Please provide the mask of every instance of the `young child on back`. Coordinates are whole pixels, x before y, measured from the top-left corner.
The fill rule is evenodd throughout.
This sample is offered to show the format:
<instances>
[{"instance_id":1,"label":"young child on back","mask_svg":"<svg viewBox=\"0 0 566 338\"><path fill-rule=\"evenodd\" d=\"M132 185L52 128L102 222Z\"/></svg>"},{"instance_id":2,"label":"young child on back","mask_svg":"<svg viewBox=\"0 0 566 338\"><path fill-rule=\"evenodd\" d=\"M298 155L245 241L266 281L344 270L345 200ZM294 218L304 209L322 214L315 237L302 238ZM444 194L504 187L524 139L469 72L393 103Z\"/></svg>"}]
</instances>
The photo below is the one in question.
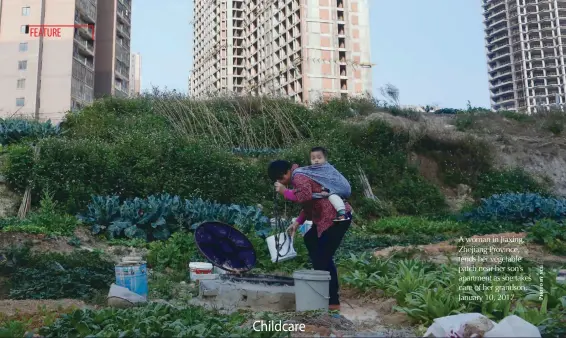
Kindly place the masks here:
<instances>
[{"instance_id":1,"label":"young child on back","mask_svg":"<svg viewBox=\"0 0 566 338\"><path fill-rule=\"evenodd\" d=\"M351 195L351 188L349 183L345 177L337 170L332 165L327 162L327 150L322 147L313 147L310 153L311 166L297 168L292 174L302 174L310 178L321 185L323 188L323 193L313 193L313 199L327 198L336 210L337 214L335 221L347 221L345 204L343 200Z\"/></svg>"}]
</instances>

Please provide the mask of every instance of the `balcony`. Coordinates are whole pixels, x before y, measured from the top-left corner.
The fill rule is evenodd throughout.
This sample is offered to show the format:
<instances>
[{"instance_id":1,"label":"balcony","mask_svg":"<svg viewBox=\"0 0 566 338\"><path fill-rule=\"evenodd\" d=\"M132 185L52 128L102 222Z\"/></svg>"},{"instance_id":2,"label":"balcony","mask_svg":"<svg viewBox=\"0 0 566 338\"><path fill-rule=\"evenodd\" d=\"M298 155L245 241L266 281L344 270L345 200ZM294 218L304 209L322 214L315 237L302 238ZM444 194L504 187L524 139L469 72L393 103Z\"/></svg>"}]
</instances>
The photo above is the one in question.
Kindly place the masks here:
<instances>
[{"instance_id":1,"label":"balcony","mask_svg":"<svg viewBox=\"0 0 566 338\"><path fill-rule=\"evenodd\" d=\"M91 103L93 100L94 89L93 88L86 85L73 78L72 81L71 93L71 97L78 101L85 103Z\"/></svg>"},{"instance_id":2,"label":"balcony","mask_svg":"<svg viewBox=\"0 0 566 338\"><path fill-rule=\"evenodd\" d=\"M129 80L129 70L125 67L121 66L117 64L115 67L115 74L121 79L127 81Z\"/></svg>"},{"instance_id":3,"label":"balcony","mask_svg":"<svg viewBox=\"0 0 566 338\"><path fill-rule=\"evenodd\" d=\"M130 29L124 25L122 24L118 24L116 28L116 29L119 34L120 35L127 38L130 38Z\"/></svg>"},{"instance_id":4,"label":"balcony","mask_svg":"<svg viewBox=\"0 0 566 338\"><path fill-rule=\"evenodd\" d=\"M94 71L94 65L93 61L89 58L76 52L73 52L73 56L75 60L84 65L91 70Z\"/></svg>"},{"instance_id":5,"label":"balcony","mask_svg":"<svg viewBox=\"0 0 566 338\"><path fill-rule=\"evenodd\" d=\"M507 62L505 63L501 63L497 65L496 65L490 69L490 72L495 72L504 68L509 67L511 66L511 62Z\"/></svg>"},{"instance_id":6,"label":"balcony","mask_svg":"<svg viewBox=\"0 0 566 338\"><path fill-rule=\"evenodd\" d=\"M494 20L490 20L486 21L486 25L488 28L492 28L498 25L498 24L505 23L507 19L505 16L500 17L502 18L497 18Z\"/></svg>"},{"instance_id":7,"label":"balcony","mask_svg":"<svg viewBox=\"0 0 566 338\"><path fill-rule=\"evenodd\" d=\"M507 34L500 34L502 35L495 36L490 39L492 40L488 40L488 44L491 44L503 41L504 39L508 39L508 38Z\"/></svg>"},{"instance_id":8,"label":"balcony","mask_svg":"<svg viewBox=\"0 0 566 338\"><path fill-rule=\"evenodd\" d=\"M119 3L123 5L128 9L131 9L131 0L119 0Z\"/></svg>"},{"instance_id":9,"label":"balcony","mask_svg":"<svg viewBox=\"0 0 566 338\"><path fill-rule=\"evenodd\" d=\"M125 8L125 6L120 3L118 3L117 12L117 16L120 22L121 22L126 25L130 26L131 24L131 22L130 11Z\"/></svg>"},{"instance_id":10,"label":"balcony","mask_svg":"<svg viewBox=\"0 0 566 338\"><path fill-rule=\"evenodd\" d=\"M511 68L509 67L510 68L506 71L503 71L497 72L494 74L490 74L490 81L492 81L496 82L505 81L506 76L507 77L512 78Z\"/></svg>"},{"instance_id":11,"label":"balcony","mask_svg":"<svg viewBox=\"0 0 566 338\"><path fill-rule=\"evenodd\" d=\"M74 40L77 46L79 51L88 55L92 57L94 57L94 45L92 42L82 38L79 33L75 33L74 36Z\"/></svg>"},{"instance_id":12,"label":"balcony","mask_svg":"<svg viewBox=\"0 0 566 338\"><path fill-rule=\"evenodd\" d=\"M501 88L498 90L492 92L492 98L494 98L508 94L510 94L514 92L513 86L508 87L502 88Z\"/></svg>"},{"instance_id":13,"label":"balcony","mask_svg":"<svg viewBox=\"0 0 566 338\"><path fill-rule=\"evenodd\" d=\"M489 14L487 18L487 20L490 20L502 14L505 15L506 10L504 5L499 8L491 10L488 12ZM498 18L497 20L499 20Z\"/></svg>"},{"instance_id":14,"label":"balcony","mask_svg":"<svg viewBox=\"0 0 566 338\"><path fill-rule=\"evenodd\" d=\"M94 25L90 23L88 23L84 21L79 18L75 18L75 24L78 25L85 25L78 28L75 28L75 32L77 32L80 34L86 39L90 41L93 41L94 29Z\"/></svg>"},{"instance_id":15,"label":"balcony","mask_svg":"<svg viewBox=\"0 0 566 338\"><path fill-rule=\"evenodd\" d=\"M76 0L76 8L82 18L83 20L84 18L85 23L91 24L95 24L96 23L97 11L96 2L94 2L90 0Z\"/></svg>"},{"instance_id":16,"label":"balcony","mask_svg":"<svg viewBox=\"0 0 566 338\"><path fill-rule=\"evenodd\" d=\"M508 84L512 84L514 79L510 78L505 80L496 81L490 85L490 89L492 89L496 87L501 87Z\"/></svg>"}]
</instances>

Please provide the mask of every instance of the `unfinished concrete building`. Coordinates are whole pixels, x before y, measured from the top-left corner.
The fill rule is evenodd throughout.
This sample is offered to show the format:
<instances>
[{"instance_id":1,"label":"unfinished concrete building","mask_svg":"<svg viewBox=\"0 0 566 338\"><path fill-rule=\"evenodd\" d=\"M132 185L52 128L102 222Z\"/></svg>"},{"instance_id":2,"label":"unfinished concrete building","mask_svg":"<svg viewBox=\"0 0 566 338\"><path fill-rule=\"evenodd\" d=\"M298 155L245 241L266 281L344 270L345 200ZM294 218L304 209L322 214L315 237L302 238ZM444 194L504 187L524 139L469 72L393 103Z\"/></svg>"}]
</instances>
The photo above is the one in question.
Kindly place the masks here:
<instances>
[{"instance_id":1,"label":"unfinished concrete building","mask_svg":"<svg viewBox=\"0 0 566 338\"><path fill-rule=\"evenodd\" d=\"M367 0L270 0L265 2L257 0L196 0L194 8L194 58L190 89L193 96L200 97L216 94L265 94L289 96L298 102L313 102L323 98L368 94L372 89L369 26L369 10Z\"/></svg>"},{"instance_id":2,"label":"unfinished concrete building","mask_svg":"<svg viewBox=\"0 0 566 338\"><path fill-rule=\"evenodd\" d=\"M566 77L565 66L566 44L566 1L560 0L483 0L485 31L491 105L493 109L523 111L531 113L547 109L551 106L566 103Z\"/></svg>"}]
</instances>

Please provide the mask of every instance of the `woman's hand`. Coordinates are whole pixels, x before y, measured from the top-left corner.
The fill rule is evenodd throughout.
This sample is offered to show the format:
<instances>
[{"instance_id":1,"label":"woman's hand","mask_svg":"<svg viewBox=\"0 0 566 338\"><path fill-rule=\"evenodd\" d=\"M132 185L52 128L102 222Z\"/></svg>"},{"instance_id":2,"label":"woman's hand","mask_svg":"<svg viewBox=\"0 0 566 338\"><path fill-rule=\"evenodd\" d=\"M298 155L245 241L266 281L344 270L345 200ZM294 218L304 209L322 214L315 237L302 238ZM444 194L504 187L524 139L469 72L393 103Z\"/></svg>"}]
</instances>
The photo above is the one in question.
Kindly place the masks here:
<instances>
[{"instance_id":1,"label":"woman's hand","mask_svg":"<svg viewBox=\"0 0 566 338\"><path fill-rule=\"evenodd\" d=\"M274 183L275 191L277 192L283 195L283 194L286 189L286 187L282 184L278 182L276 182Z\"/></svg>"},{"instance_id":2,"label":"woman's hand","mask_svg":"<svg viewBox=\"0 0 566 338\"><path fill-rule=\"evenodd\" d=\"M291 237L293 239L296 232L299 225L297 222L293 222L287 229L287 231Z\"/></svg>"}]
</instances>

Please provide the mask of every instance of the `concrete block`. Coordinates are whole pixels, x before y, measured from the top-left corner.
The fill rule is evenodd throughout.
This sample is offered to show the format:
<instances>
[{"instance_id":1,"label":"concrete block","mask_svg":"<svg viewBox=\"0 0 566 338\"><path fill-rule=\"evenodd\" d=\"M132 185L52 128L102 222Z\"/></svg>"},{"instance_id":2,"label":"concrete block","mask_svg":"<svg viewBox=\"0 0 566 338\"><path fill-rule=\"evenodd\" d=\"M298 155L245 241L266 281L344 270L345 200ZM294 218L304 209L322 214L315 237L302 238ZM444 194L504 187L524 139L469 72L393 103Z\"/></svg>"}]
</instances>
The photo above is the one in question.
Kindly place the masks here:
<instances>
[{"instance_id":1,"label":"concrete block","mask_svg":"<svg viewBox=\"0 0 566 338\"><path fill-rule=\"evenodd\" d=\"M229 307L263 309L261 310L295 311L295 295L293 286L275 286L263 284L244 283L216 280L201 280L199 294L200 298L206 300L219 306Z\"/></svg>"}]
</instances>

